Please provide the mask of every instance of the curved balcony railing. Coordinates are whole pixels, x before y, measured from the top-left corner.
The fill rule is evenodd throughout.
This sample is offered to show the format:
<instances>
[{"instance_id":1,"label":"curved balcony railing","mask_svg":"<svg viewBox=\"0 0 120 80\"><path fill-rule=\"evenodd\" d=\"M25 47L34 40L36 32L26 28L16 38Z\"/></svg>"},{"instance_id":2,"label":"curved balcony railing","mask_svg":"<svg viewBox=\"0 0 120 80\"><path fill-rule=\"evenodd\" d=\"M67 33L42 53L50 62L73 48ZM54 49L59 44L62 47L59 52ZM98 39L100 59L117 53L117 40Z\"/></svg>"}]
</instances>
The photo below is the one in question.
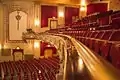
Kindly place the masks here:
<instances>
[{"instance_id":1,"label":"curved balcony railing","mask_svg":"<svg viewBox=\"0 0 120 80\"><path fill-rule=\"evenodd\" d=\"M120 71L115 68L108 62L102 58L94 52L88 48L83 44L75 39L67 35L60 34L44 33L41 34L37 33L39 34L34 34L34 40L35 39L39 39L44 41L49 42L55 45L58 50L59 50L60 45L59 47L58 43L59 45L58 41L61 41L61 45L64 45L64 52L63 52L64 54L61 53L60 55L61 59L62 60L64 65L64 69L63 74L64 72L63 79L61 80L120 80ZM28 34L24 33L23 35L23 39L28 39L33 38L33 36L32 36Z\"/></svg>"}]
</instances>

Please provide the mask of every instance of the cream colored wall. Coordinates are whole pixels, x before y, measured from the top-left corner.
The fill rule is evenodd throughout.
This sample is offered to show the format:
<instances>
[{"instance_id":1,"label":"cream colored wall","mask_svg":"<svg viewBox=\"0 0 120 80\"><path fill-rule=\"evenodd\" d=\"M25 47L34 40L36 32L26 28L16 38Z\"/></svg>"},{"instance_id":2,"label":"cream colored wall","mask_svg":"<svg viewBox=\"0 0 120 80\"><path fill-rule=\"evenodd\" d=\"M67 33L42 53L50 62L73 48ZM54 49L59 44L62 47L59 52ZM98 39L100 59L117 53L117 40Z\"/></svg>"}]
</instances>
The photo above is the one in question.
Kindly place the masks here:
<instances>
[{"instance_id":1,"label":"cream colored wall","mask_svg":"<svg viewBox=\"0 0 120 80\"><path fill-rule=\"evenodd\" d=\"M28 25L27 28L32 28L34 24L33 25L34 11L33 13L34 9L34 3L33 2L15 1L11 2L7 1L9 2L3 2L3 4L6 4L3 6L2 5L1 3L0 6L0 43L4 44L3 45L3 48L7 48L11 49L11 52L12 50L12 49L16 48L18 46L23 49L24 49L24 54L33 54L34 53L33 42L29 42L28 44L26 43L20 43L18 42L14 43L8 42L10 43L6 42L7 40L6 35L7 31L6 30L8 26L6 26L7 24L5 19L6 13L6 11L5 10L10 11L14 10L13 11L17 8L16 7L15 5L16 5L20 6L22 10L27 12L28 18L27 17L28 21ZM1 56L1 52L0 55L0 60L3 61L13 60L12 52L11 53L10 55L12 56ZM6 8L6 5L9 7L10 8ZM4 12L3 10L2 12L3 9L4 6ZM19 56L18 57L19 59Z\"/></svg>"},{"instance_id":2,"label":"cream colored wall","mask_svg":"<svg viewBox=\"0 0 120 80\"><path fill-rule=\"evenodd\" d=\"M120 10L120 0L110 0L110 10L115 10L113 11Z\"/></svg>"},{"instance_id":3,"label":"cream colored wall","mask_svg":"<svg viewBox=\"0 0 120 80\"><path fill-rule=\"evenodd\" d=\"M17 11L15 11L9 14L9 36L10 40L22 40L22 36L21 38L22 34L22 32L25 32L27 27L27 14L25 12L21 11L19 11L19 14L21 17L21 18L18 23L18 20L16 19L16 15L18 15L17 13L18 13Z\"/></svg>"}]
</instances>

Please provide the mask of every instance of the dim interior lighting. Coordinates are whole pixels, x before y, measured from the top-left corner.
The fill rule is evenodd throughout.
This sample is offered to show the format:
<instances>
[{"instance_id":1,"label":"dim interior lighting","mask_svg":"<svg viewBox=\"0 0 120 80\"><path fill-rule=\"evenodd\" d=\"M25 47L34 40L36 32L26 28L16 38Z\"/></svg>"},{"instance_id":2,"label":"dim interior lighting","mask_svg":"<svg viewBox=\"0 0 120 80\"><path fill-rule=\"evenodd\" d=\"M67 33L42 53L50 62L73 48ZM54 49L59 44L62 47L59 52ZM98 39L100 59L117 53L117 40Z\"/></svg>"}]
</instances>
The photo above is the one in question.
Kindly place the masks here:
<instances>
[{"instance_id":1,"label":"dim interior lighting","mask_svg":"<svg viewBox=\"0 0 120 80\"><path fill-rule=\"evenodd\" d=\"M64 13L63 12L59 12L59 17L64 17Z\"/></svg>"},{"instance_id":2,"label":"dim interior lighting","mask_svg":"<svg viewBox=\"0 0 120 80\"><path fill-rule=\"evenodd\" d=\"M40 22L39 23L39 19L35 19L35 26L39 26Z\"/></svg>"},{"instance_id":3,"label":"dim interior lighting","mask_svg":"<svg viewBox=\"0 0 120 80\"><path fill-rule=\"evenodd\" d=\"M35 42L34 45L35 48L39 48L39 42Z\"/></svg>"},{"instance_id":4,"label":"dim interior lighting","mask_svg":"<svg viewBox=\"0 0 120 80\"><path fill-rule=\"evenodd\" d=\"M20 48L21 47L17 46L16 49L19 50Z\"/></svg>"}]
</instances>

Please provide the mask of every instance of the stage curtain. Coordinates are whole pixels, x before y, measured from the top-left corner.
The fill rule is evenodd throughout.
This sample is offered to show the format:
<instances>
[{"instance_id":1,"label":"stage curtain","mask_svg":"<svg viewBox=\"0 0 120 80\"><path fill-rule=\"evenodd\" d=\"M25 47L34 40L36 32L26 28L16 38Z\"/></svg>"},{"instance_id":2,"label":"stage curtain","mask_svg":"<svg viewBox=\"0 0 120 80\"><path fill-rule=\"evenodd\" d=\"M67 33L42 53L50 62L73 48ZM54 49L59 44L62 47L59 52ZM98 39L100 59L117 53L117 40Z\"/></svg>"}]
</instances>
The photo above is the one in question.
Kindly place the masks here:
<instances>
[{"instance_id":1,"label":"stage curtain","mask_svg":"<svg viewBox=\"0 0 120 80\"><path fill-rule=\"evenodd\" d=\"M42 5L41 8L41 27L47 27L48 25L48 18L56 17L57 19L57 6L52 6Z\"/></svg>"}]
</instances>

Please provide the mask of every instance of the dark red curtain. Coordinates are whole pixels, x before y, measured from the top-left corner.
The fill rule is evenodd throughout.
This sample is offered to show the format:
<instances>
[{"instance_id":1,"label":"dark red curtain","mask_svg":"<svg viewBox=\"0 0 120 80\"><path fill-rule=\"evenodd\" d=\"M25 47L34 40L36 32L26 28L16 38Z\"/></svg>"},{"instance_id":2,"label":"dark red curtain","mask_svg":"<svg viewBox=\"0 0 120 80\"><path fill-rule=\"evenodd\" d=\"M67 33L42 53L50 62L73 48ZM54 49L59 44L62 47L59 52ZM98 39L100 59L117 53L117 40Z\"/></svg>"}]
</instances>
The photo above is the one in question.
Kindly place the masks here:
<instances>
[{"instance_id":1,"label":"dark red curtain","mask_svg":"<svg viewBox=\"0 0 120 80\"><path fill-rule=\"evenodd\" d=\"M40 48L41 53L40 56L44 56L45 45L46 47L48 44L49 43L41 42L40 46L41 50Z\"/></svg>"},{"instance_id":2,"label":"dark red curtain","mask_svg":"<svg viewBox=\"0 0 120 80\"><path fill-rule=\"evenodd\" d=\"M45 27L48 26L48 18L56 17L57 19L57 6L52 6L42 5L41 8L41 27Z\"/></svg>"},{"instance_id":3,"label":"dark red curtain","mask_svg":"<svg viewBox=\"0 0 120 80\"><path fill-rule=\"evenodd\" d=\"M107 11L108 5L108 3L93 3L95 4L91 4L87 5L87 15L98 12L103 12Z\"/></svg>"},{"instance_id":4,"label":"dark red curtain","mask_svg":"<svg viewBox=\"0 0 120 80\"><path fill-rule=\"evenodd\" d=\"M65 7L65 25L73 24L72 23L72 16L79 16L79 8L69 7Z\"/></svg>"}]
</instances>

